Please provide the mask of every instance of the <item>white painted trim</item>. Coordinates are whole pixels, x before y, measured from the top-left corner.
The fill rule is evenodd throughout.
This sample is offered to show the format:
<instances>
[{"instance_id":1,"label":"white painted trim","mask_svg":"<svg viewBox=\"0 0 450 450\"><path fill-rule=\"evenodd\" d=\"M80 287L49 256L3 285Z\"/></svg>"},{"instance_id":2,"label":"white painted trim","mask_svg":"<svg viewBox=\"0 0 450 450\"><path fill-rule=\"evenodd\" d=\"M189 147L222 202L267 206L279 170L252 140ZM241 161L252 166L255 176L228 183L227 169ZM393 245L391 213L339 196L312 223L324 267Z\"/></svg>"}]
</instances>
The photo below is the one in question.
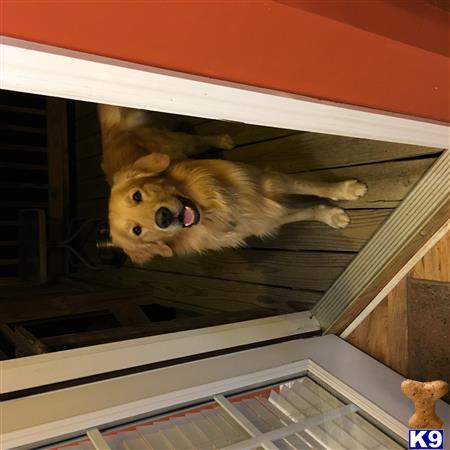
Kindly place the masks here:
<instances>
[{"instance_id":1,"label":"white painted trim","mask_svg":"<svg viewBox=\"0 0 450 450\"><path fill-rule=\"evenodd\" d=\"M425 244L401 269L392 279L380 292L348 326L340 335L341 338L345 339L365 320L378 305L398 284L414 267L438 241L450 231L450 219L428 240Z\"/></svg>"},{"instance_id":2,"label":"white painted trim","mask_svg":"<svg viewBox=\"0 0 450 450\"><path fill-rule=\"evenodd\" d=\"M100 432L97 428L94 428L86 430L86 434L89 439L96 450L111 450L111 449L105 440Z\"/></svg>"},{"instance_id":3,"label":"white painted trim","mask_svg":"<svg viewBox=\"0 0 450 450\"><path fill-rule=\"evenodd\" d=\"M307 312L299 312L217 326L141 338L27 357L0 362L0 370L2 377L0 388L0 394L113 371L165 361L187 356L286 337L320 330L318 322Z\"/></svg>"},{"instance_id":4,"label":"white painted trim","mask_svg":"<svg viewBox=\"0 0 450 450\"><path fill-rule=\"evenodd\" d=\"M241 426L249 435L253 437L260 436L263 434L242 412L227 399L222 395L214 396L214 400L222 407L225 412L229 414L231 418ZM260 444L265 450L275 450L279 449L272 441L268 440L261 440L258 445L253 448L257 448Z\"/></svg>"},{"instance_id":5,"label":"white painted trim","mask_svg":"<svg viewBox=\"0 0 450 450\"><path fill-rule=\"evenodd\" d=\"M53 47L2 36L1 44L2 66L1 88L12 90L100 103L104 103L214 119L230 120L259 125L332 134L442 148L449 148L449 128L447 124L363 108L322 101L283 92L205 78Z\"/></svg>"},{"instance_id":6,"label":"white painted trim","mask_svg":"<svg viewBox=\"0 0 450 450\"><path fill-rule=\"evenodd\" d=\"M152 415L163 414L171 409L187 407L191 404L208 400L217 395L257 388L300 376L308 370L312 377L344 397L404 440L407 435L407 422L412 412L412 404L401 392L400 385L404 378L363 353L338 337L329 335L283 343L136 374L16 400L4 401L3 412L10 422L5 421L2 448L27 448L31 445L43 445L59 439L75 437L94 427L101 429L125 421L136 420ZM440 400L437 404L437 412L443 418L450 413L450 407ZM33 414L38 409L41 415ZM26 413L31 414L32 422Z\"/></svg>"}]
</instances>

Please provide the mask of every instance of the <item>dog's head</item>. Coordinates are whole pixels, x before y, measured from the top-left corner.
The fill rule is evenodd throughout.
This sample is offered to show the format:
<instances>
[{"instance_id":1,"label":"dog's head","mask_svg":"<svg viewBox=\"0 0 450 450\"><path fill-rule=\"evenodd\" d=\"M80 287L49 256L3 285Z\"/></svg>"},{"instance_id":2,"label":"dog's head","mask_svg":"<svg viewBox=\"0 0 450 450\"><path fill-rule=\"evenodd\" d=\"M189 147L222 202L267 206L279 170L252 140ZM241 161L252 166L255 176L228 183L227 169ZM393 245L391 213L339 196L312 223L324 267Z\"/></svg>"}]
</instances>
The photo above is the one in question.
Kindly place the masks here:
<instances>
[{"instance_id":1,"label":"dog's head","mask_svg":"<svg viewBox=\"0 0 450 450\"><path fill-rule=\"evenodd\" d=\"M120 172L114 177L109 206L109 212L110 230L113 243L121 247L129 256L133 262L142 264L148 261L155 255L159 255L167 257L173 255L171 247L167 244L184 229L192 227L199 223L201 218L200 208L180 191L180 187L167 174L170 162L169 156L165 154L153 153L140 158L130 167Z\"/></svg>"}]
</instances>

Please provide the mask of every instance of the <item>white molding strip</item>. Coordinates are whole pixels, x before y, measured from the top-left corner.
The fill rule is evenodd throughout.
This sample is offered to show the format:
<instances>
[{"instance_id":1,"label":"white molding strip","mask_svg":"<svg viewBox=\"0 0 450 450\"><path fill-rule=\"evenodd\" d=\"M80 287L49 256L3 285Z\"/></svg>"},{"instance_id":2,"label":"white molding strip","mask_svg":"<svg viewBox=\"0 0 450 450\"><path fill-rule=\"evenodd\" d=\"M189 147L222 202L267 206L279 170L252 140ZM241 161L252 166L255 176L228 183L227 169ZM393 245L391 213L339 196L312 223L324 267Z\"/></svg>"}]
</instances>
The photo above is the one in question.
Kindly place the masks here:
<instances>
[{"instance_id":1,"label":"white molding strip","mask_svg":"<svg viewBox=\"0 0 450 450\"><path fill-rule=\"evenodd\" d=\"M203 353L321 330L318 323L309 312L299 312L217 326L117 342L3 361L0 362L1 381L0 386L0 393L6 393L117 370L150 364Z\"/></svg>"},{"instance_id":2,"label":"white molding strip","mask_svg":"<svg viewBox=\"0 0 450 450\"><path fill-rule=\"evenodd\" d=\"M364 108L321 101L284 92L262 89L250 86L210 79L48 46L2 36L1 41L1 88L11 90L100 103L104 103L207 118L235 121L259 125L356 137L440 148L449 148L449 128L447 124Z\"/></svg>"},{"instance_id":3,"label":"white molding strip","mask_svg":"<svg viewBox=\"0 0 450 450\"><path fill-rule=\"evenodd\" d=\"M262 436L263 434L242 412L227 399L222 395L214 396L214 400L222 407L225 412L229 414L231 418L241 426L250 436L254 437L258 436ZM280 450L272 441L268 440L261 440L257 446L251 448L256 448L260 445L266 450ZM244 444L242 441L238 444Z\"/></svg>"},{"instance_id":4,"label":"white molding strip","mask_svg":"<svg viewBox=\"0 0 450 450\"><path fill-rule=\"evenodd\" d=\"M367 413L376 420L387 428L403 438L406 439L407 435L407 427L399 420L389 415L382 409L359 392L351 388L331 373L313 361L309 361L308 368L308 372L337 392L343 396L349 401Z\"/></svg>"},{"instance_id":5,"label":"white molding strip","mask_svg":"<svg viewBox=\"0 0 450 450\"><path fill-rule=\"evenodd\" d=\"M51 440L58 439L66 439L84 434L85 430L95 427L99 428L106 425L155 414L168 409L204 400L219 394L247 387L251 388L282 378L304 373L308 369L309 361L305 360L290 364L228 378L205 384L200 384L203 375L200 371L198 379L199 384L185 389L175 390L164 394L152 396L141 400L124 402L120 405L43 424L5 433L2 437L2 450L15 449L24 447L28 448L32 444L38 444L43 445ZM183 367L169 369L179 370L179 378L182 379ZM100 385L107 385L109 380L95 384ZM81 389L84 387L67 389ZM128 378L123 376L122 380Z\"/></svg>"},{"instance_id":6,"label":"white molding strip","mask_svg":"<svg viewBox=\"0 0 450 450\"><path fill-rule=\"evenodd\" d=\"M89 439L96 450L111 450L111 449L105 440L100 432L97 428L94 428L86 430L86 434Z\"/></svg>"},{"instance_id":7,"label":"white molding strip","mask_svg":"<svg viewBox=\"0 0 450 450\"><path fill-rule=\"evenodd\" d=\"M381 302L415 266L437 242L449 232L450 232L450 220L445 223L407 263L401 269L392 279L354 320L348 326L340 335L341 338L346 339L371 313Z\"/></svg>"},{"instance_id":8,"label":"white molding strip","mask_svg":"<svg viewBox=\"0 0 450 450\"><path fill-rule=\"evenodd\" d=\"M420 233L433 216L450 199L450 150L446 150L402 202L341 275L328 290L312 310L321 325L322 329L328 329L354 300L358 298L385 268L388 263L401 253L411 240Z\"/></svg>"}]
</instances>

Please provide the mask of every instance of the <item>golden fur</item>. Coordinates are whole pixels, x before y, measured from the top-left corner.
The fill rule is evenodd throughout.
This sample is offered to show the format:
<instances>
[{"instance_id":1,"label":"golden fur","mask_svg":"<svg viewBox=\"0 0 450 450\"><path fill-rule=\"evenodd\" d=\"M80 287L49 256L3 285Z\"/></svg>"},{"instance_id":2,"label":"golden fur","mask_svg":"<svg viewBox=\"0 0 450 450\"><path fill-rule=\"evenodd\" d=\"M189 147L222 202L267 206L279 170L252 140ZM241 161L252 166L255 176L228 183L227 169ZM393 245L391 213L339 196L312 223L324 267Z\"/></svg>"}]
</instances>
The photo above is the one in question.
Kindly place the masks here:
<instances>
[{"instance_id":1,"label":"golden fur","mask_svg":"<svg viewBox=\"0 0 450 450\"><path fill-rule=\"evenodd\" d=\"M286 195L296 194L313 195L339 200L352 200L364 195L366 188L364 184L354 180L332 183L306 181L293 176L261 170L248 165L222 160L190 160L185 158L211 146L227 149L232 147L232 140L226 135L200 137L151 128L147 114L142 111L99 105L99 113L102 130L103 150L102 167L111 185L109 212L110 231L113 242L124 250L134 262L141 263L147 262L155 255L169 256L245 245L245 239L252 235L263 236L273 234L282 224L302 220L317 220L336 228L346 227L350 220L342 209L323 205L299 209L289 208L284 200ZM169 225L160 226L161 219L156 219L163 209L169 216ZM193 224L194 216L198 222Z\"/></svg>"}]
</instances>

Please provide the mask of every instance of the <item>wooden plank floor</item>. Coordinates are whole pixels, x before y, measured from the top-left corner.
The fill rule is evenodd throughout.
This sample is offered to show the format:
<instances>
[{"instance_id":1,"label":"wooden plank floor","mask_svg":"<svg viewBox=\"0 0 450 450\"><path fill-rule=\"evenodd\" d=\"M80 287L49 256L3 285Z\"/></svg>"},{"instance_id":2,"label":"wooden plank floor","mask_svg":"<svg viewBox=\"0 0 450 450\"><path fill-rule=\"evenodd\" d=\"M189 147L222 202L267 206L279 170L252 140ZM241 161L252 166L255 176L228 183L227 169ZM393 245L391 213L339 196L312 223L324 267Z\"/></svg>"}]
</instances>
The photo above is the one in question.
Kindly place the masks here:
<instances>
[{"instance_id":1,"label":"wooden plank floor","mask_svg":"<svg viewBox=\"0 0 450 450\"><path fill-rule=\"evenodd\" d=\"M109 285L141 286L145 284L155 286L163 295L212 306L218 310L253 308L257 305L284 311L306 309L314 305L432 164L442 150L436 149L372 141L361 139L252 126L238 123L215 121L154 113L155 121L164 126L186 130L201 134L229 133L237 145L232 151L212 152L211 156L249 163L307 177L334 181L350 178L357 178L367 183L369 188L367 196L355 202L339 202L348 212L352 220L350 226L343 230L335 230L321 224L310 222L291 224L282 228L277 237L263 240L253 238L248 240L248 248L183 258L156 258L143 269L127 265L126 270L97 272L90 277ZM77 214L86 217L107 217L107 199L109 189L100 168L101 152L99 131L94 104L77 102L73 145L76 159L77 201Z\"/></svg>"}]
</instances>

